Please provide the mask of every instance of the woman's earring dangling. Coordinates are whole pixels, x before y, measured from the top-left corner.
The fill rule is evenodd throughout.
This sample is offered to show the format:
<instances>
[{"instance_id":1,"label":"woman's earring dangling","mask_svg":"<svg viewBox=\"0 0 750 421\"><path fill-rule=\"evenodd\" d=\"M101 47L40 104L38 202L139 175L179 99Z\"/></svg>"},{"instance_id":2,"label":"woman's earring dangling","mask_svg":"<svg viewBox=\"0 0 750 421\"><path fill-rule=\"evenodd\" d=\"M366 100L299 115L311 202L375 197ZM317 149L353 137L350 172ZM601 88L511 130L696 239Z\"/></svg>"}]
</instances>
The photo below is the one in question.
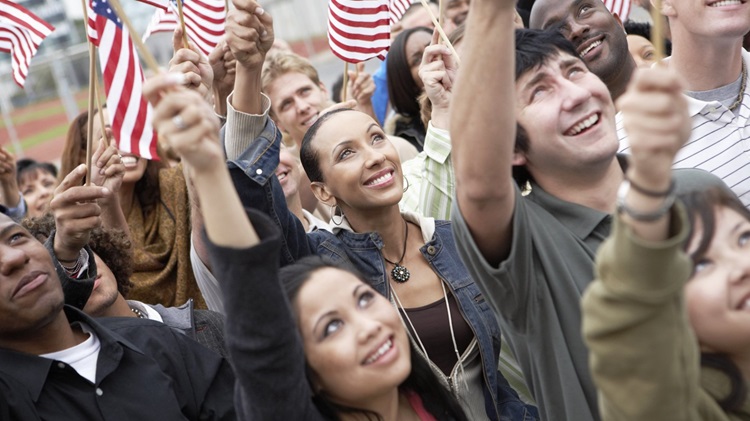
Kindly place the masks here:
<instances>
[{"instance_id":1,"label":"woman's earring dangling","mask_svg":"<svg viewBox=\"0 0 750 421\"><path fill-rule=\"evenodd\" d=\"M408 177L404 177L404 178L406 182L406 186L403 190L404 194L409 189L410 185L409 179Z\"/></svg>"},{"instance_id":2,"label":"woman's earring dangling","mask_svg":"<svg viewBox=\"0 0 750 421\"><path fill-rule=\"evenodd\" d=\"M343 212L338 205L331 205L331 220L335 225L339 226L343 223L344 217L344 216ZM339 217L338 221L334 218Z\"/></svg>"}]
</instances>

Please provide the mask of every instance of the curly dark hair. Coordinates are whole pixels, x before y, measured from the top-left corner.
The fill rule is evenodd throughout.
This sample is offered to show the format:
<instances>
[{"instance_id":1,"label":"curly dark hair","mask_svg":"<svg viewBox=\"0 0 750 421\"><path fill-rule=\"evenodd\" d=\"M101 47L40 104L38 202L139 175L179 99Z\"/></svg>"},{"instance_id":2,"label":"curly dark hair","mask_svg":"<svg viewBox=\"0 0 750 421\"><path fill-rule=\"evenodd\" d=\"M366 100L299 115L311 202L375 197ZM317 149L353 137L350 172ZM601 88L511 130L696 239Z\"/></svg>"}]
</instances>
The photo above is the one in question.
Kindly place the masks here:
<instances>
[{"instance_id":1,"label":"curly dark hair","mask_svg":"<svg viewBox=\"0 0 750 421\"><path fill-rule=\"evenodd\" d=\"M130 278L133 271L133 253L132 244L128 237L123 231L109 228L96 228L91 233L91 237L88 245L110 269L116 280L118 290L125 298L132 285ZM43 216L25 219L22 224L34 237L44 243L56 227L54 218L52 214L48 213Z\"/></svg>"}]
</instances>

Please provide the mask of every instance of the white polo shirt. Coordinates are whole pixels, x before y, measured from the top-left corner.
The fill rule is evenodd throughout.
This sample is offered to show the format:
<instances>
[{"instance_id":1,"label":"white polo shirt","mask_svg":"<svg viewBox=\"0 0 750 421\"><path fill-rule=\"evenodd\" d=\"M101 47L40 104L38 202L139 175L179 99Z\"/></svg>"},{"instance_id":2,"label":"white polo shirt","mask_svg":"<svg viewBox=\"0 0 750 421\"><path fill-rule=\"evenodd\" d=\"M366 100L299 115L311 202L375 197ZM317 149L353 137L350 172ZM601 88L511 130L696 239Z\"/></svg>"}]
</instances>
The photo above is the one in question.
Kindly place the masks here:
<instances>
[{"instance_id":1,"label":"white polo shirt","mask_svg":"<svg viewBox=\"0 0 750 421\"><path fill-rule=\"evenodd\" d=\"M706 102L687 96L688 108L692 123L692 133L690 138L677 154L673 168L698 168L712 173L722 179L735 193L746 207L750 208L750 82L744 90L744 96L737 116L718 101ZM622 123L622 116L619 112L616 117L617 136L620 142L619 152L629 153L629 144ZM743 49L742 55L746 66L750 71L750 54Z\"/></svg>"}]
</instances>

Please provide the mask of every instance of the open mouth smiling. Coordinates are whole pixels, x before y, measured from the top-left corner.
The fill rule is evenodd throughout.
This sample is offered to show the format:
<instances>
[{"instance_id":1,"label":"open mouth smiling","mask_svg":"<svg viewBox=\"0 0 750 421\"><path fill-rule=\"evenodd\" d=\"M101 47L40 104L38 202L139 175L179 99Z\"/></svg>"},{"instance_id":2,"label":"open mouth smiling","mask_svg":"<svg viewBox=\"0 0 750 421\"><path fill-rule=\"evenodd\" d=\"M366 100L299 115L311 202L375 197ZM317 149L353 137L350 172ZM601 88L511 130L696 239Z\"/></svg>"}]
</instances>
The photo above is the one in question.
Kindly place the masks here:
<instances>
[{"instance_id":1,"label":"open mouth smiling","mask_svg":"<svg viewBox=\"0 0 750 421\"><path fill-rule=\"evenodd\" d=\"M574 125L564 133L567 136L575 136L587 131L598 123L600 119L600 113L595 113L583 119Z\"/></svg>"}]
</instances>

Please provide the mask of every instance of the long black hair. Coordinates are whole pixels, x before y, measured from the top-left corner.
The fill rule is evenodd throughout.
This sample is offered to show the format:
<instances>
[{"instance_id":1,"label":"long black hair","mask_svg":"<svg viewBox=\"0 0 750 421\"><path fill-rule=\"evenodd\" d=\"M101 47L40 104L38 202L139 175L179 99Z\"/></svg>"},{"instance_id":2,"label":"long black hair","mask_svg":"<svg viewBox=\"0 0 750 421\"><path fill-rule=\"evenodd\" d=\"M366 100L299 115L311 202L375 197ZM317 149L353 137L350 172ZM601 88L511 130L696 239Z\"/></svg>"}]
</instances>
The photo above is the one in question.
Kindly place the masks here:
<instances>
[{"instance_id":1,"label":"long black hair","mask_svg":"<svg viewBox=\"0 0 750 421\"><path fill-rule=\"evenodd\" d=\"M403 31L395 38L390 48L386 63L388 95L391 103L395 111L400 114L420 120L420 110L418 98L422 90L415 81L411 73L409 59L406 55L406 44L411 36L417 32L425 32L431 35L432 31L428 28L424 27L414 27Z\"/></svg>"},{"instance_id":2,"label":"long black hair","mask_svg":"<svg viewBox=\"0 0 750 421\"><path fill-rule=\"evenodd\" d=\"M715 210L722 208L728 208L738 213L750 222L750 211L740 201L736 196L725 188L714 187L706 190L688 192L679 196L680 200L684 203L687 210L691 228L688 238L692 238L695 234L695 227L698 222L702 228L701 237L698 242L698 247L690 256L694 263L698 261L707 251L712 241L716 227ZM739 368L726 354L716 353L701 353L701 364L706 367L720 371L729 378L731 387L730 392L725 398L717 401L717 402L725 412L732 412L740 409L748 393L748 387ZM685 242L686 248L690 242Z\"/></svg>"},{"instance_id":3,"label":"long black hair","mask_svg":"<svg viewBox=\"0 0 750 421\"><path fill-rule=\"evenodd\" d=\"M416 351L410 341L410 351L412 368L408 378L398 387L401 393L409 391L416 393L422 400L425 409L429 412L439 421L461 421L468 420L455 397L442 386L427 362ZM311 255L281 269L279 275L281 283L290 302L294 300L302 286L306 283L314 273L321 269L332 268L343 270L354 274L360 281L365 282L357 270L347 264L336 262L321 256ZM382 420L382 416L374 412L357 408L343 406L334 402L324 393L317 393L313 399L319 411L329 419L338 420L343 413L359 413L365 415L368 419ZM312 378L311 368L307 367L308 380Z\"/></svg>"}]
</instances>

